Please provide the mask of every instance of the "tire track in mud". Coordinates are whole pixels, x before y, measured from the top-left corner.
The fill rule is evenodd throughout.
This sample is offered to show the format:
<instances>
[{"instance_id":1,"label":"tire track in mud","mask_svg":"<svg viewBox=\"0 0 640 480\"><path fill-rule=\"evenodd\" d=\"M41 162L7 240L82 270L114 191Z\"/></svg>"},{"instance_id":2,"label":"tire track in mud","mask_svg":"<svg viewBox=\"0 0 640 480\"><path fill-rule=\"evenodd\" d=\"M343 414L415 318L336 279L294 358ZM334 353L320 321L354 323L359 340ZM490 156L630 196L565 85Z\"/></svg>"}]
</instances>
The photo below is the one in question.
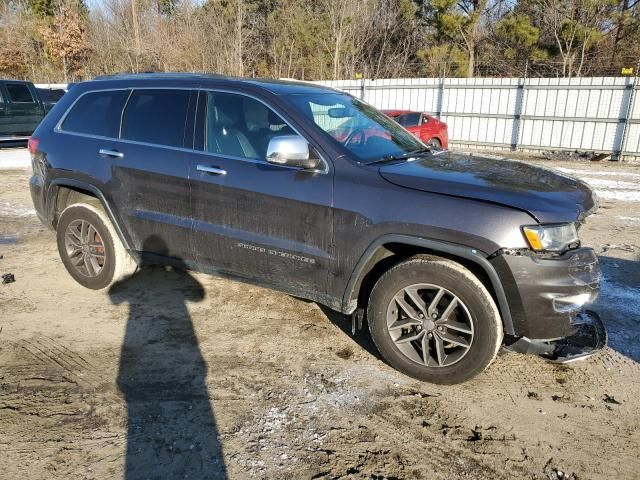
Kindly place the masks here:
<instances>
[{"instance_id":1,"label":"tire track in mud","mask_svg":"<svg viewBox=\"0 0 640 480\"><path fill-rule=\"evenodd\" d=\"M82 355L50 337L43 335L37 335L12 342L4 349L3 358L4 365L0 368L0 416L6 419L5 425L13 423L12 416L24 416L37 417L43 420L55 418L62 422L64 417L79 418L94 424L103 423L95 413L96 408L106 408L121 405L122 401L112 381L97 372L97 368Z\"/></svg>"},{"instance_id":2,"label":"tire track in mud","mask_svg":"<svg viewBox=\"0 0 640 480\"><path fill-rule=\"evenodd\" d=\"M42 335L19 340L13 345L14 351L19 352L26 352L27 356L26 362L22 361L16 365L10 365L0 369L4 376L19 373L32 375L36 372L37 376L50 382L54 382L58 379L63 379L67 383L73 383L86 389L95 389L106 381L95 372L97 368L90 363L81 355L49 337ZM15 381L24 381L25 377L16 376Z\"/></svg>"}]
</instances>

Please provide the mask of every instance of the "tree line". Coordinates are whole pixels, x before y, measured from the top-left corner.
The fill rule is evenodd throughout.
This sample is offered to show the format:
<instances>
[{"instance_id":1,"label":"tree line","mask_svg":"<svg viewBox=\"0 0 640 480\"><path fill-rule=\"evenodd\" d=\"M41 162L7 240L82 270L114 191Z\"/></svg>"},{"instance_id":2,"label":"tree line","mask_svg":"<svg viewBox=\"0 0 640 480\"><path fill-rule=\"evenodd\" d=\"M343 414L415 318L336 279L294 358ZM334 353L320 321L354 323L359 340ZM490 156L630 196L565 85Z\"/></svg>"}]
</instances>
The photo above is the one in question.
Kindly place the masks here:
<instances>
[{"instance_id":1,"label":"tree line","mask_svg":"<svg viewBox=\"0 0 640 480\"><path fill-rule=\"evenodd\" d=\"M117 72L172 71L210 72L230 75L306 79L387 78L425 76L576 76L617 75L626 67L636 67L640 56L640 0L89 0L0 0L0 75L43 82L69 82Z\"/></svg>"}]
</instances>

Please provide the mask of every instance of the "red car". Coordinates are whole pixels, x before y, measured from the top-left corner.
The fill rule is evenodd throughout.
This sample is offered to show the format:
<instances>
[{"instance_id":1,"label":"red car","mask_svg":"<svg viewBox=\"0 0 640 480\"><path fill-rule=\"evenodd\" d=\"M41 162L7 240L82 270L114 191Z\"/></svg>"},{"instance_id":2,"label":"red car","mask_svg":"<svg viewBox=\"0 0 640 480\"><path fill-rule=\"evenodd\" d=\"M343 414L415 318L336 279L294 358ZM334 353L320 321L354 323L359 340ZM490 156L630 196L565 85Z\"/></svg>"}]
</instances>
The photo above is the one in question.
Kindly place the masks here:
<instances>
[{"instance_id":1,"label":"red car","mask_svg":"<svg viewBox=\"0 0 640 480\"><path fill-rule=\"evenodd\" d=\"M423 141L426 144L437 149L448 149L448 129L447 124L430 115L424 113L407 110L382 110L386 115L393 119Z\"/></svg>"}]
</instances>

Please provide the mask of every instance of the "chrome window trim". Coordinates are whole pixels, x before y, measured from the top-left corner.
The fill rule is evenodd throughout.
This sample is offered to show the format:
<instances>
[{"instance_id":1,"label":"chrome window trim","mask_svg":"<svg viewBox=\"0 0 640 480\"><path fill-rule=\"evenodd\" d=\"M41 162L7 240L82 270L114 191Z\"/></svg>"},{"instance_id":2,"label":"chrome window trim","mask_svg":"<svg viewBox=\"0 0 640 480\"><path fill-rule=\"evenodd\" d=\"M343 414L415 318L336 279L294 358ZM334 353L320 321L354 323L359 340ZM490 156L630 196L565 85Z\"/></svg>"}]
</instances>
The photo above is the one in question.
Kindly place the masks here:
<instances>
[{"instance_id":1,"label":"chrome window trim","mask_svg":"<svg viewBox=\"0 0 640 480\"><path fill-rule=\"evenodd\" d=\"M266 160L246 158L197 150L193 148L178 147L165 145L90 134L63 130L62 125L70 112L81 98L88 94L93 93L117 91L130 91L122 109L118 135L120 136L125 111L134 90L175 90L224 93L244 96L258 101L274 112L297 134L308 140L306 136L302 135L299 130L290 124L278 109L271 106L261 99L253 95L228 89L221 89L201 87L118 87L112 88L91 89L79 95L66 110L53 129L55 133L96 139L163 148L178 151L200 154L213 157L271 166L277 168L323 174L328 174L330 170L329 163L319 151L313 147L324 165L324 169L305 169L271 163Z\"/></svg>"}]
</instances>

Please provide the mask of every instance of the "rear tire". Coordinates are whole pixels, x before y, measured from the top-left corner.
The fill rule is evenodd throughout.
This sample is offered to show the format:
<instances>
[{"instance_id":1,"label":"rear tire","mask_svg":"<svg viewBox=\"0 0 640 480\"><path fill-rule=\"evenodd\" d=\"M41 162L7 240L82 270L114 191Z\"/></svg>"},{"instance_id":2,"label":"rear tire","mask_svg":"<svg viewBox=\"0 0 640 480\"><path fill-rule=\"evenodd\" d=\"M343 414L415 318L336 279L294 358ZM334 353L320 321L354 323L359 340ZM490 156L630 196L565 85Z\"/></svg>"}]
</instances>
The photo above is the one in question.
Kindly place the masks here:
<instances>
[{"instance_id":1,"label":"rear tire","mask_svg":"<svg viewBox=\"0 0 640 480\"><path fill-rule=\"evenodd\" d=\"M498 310L492 297L486 288L473 273L456 262L438 257L419 254L391 268L376 283L370 296L367 313L370 332L375 345L388 363L401 372L414 378L432 383L445 384L461 383L479 374L493 361L499 350L503 337L503 327Z\"/></svg>"},{"instance_id":2,"label":"rear tire","mask_svg":"<svg viewBox=\"0 0 640 480\"><path fill-rule=\"evenodd\" d=\"M88 289L99 290L106 289L116 282L135 272L137 265L125 248L117 234L111 222L102 208L85 203L79 203L67 207L60 215L56 230L57 244L60 257L69 274L80 284Z\"/></svg>"}]
</instances>

